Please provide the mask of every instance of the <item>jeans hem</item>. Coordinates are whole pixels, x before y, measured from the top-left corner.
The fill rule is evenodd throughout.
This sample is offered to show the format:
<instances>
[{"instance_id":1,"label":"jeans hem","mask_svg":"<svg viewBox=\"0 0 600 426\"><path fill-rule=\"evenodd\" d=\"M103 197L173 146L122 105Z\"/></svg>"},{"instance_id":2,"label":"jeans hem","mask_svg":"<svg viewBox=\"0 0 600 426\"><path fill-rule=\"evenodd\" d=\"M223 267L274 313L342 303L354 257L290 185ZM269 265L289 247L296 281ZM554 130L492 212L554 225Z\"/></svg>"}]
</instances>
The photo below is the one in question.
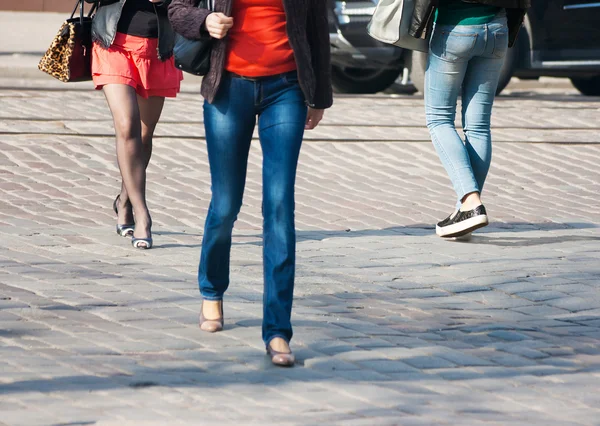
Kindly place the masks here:
<instances>
[{"instance_id":1,"label":"jeans hem","mask_svg":"<svg viewBox=\"0 0 600 426\"><path fill-rule=\"evenodd\" d=\"M206 296L202 294L201 295L203 299L203 300L212 301L221 301L223 300L223 296Z\"/></svg>"}]
</instances>

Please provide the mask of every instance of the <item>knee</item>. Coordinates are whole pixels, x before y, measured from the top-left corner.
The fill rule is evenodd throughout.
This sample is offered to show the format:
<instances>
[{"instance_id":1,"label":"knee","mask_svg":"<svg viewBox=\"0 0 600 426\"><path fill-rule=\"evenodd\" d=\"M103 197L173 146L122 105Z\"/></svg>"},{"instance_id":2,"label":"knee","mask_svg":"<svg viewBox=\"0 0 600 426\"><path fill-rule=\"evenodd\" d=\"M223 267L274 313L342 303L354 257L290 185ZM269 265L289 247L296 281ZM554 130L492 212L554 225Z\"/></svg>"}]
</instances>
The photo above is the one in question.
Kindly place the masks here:
<instances>
[{"instance_id":1,"label":"knee","mask_svg":"<svg viewBox=\"0 0 600 426\"><path fill-rule=\"evenodd\" d=\"M464 126L464 132L468 134L475 135L481 135L486 136L491 134L491 127L490 123L482 122L470 122L469 124Z\"/></svg>"},{"instance_id":2,"label":"knee","mask_svg":"<svg viewBox=\"0 0 600 426\"><path fill-rule=\"evenodd\" d=\"M219 198L213 200L210 207L210 214L212 218L221 224L233 224L237 219L239 212L241 208L241 201L237 202L232 199L227 199Z\"/></svg>"},{"instance_id":3,"label":"knee","mask_svg":"<svg viewBox=\"0 0 600 426\"><path fill-rule=\"evenodd\" d=\"M428 112L426 115L426 124L430 132L441 126L450 127L454 128L454 114L450 113L436 112Z\"/></svg>"},{"instance_id":4,"label":"knee","mask_svg":"<svg viewBox=\"0 0 600 426\"><path fill-rule=\"evenodd\" d=\"M281 186L280 187L274 188L265 194L263 205L263 215L266 220L282 224L288 224L293 223L295 206L294 199L293 188L289 189Z\"/></svg>"},{"instance_id":5,"label":"knee","mask_svg":"<svg viewBox=\"0 0 600 426\"><path fill-rule=\"evenodd\" d=\"M141 137L141 131L140 124L139 120L135 120L129 117L115 120L115 132L117 140L121 141L128 144L137 142Z\"/></svg>"},{"instance_id":6,"label":"knee","mask_svg":"<svg viewBox=\"0 0 600 426\"><path fill-rule=\"evenodd\" d=\"M141 138L143 143L146 144L151 144L155 130L155 126L151 127L145 126L143 126L141 130Z\"/></svg>"}]
</instances>

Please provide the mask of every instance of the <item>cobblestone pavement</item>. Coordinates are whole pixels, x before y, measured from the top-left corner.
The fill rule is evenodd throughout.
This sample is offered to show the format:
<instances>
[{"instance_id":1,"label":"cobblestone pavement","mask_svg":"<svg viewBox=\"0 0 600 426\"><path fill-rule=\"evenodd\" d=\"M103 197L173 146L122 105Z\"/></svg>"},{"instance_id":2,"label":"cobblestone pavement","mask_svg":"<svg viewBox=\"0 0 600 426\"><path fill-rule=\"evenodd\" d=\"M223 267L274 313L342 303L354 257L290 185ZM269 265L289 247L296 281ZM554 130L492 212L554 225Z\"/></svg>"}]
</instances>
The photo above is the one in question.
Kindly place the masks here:
<instances>
[{"instance_id":1,"label":"cobblestone pavement","mask_svg":"<svg viewBox=\"0 0 600 426\"><path fill-rule=\"evenodd\" d=\"M157 132L154 157L149 170L149 203L153 213L156 248L146 252L132 250L128 240L116 236L111 205L118 186L111 121L102 94L75 86L12 89L0 81L0 87L0 201L0 426L116 425L319 425L600 425L600 123L600 99L578 97L573 90L516 92L499 98L495 112L495 157L484 199L493 222L467 243L444 241L435 236L433 223L449 214L454 204L450 185L427 137L422 98L407 96L338 97L322 126L306 135L297 182L298 263L293 345L300 364L291 369L276 369L266 359L260 336L262 278L261 273L260 148L254 143L243 210L236 227L232 258L232 284L226 299L226 331L215 335L201 334L196 323L200 299L195 277L209 190L209 178L199 96L190 89L168 104Z\"/></svg>"}]
</instances>

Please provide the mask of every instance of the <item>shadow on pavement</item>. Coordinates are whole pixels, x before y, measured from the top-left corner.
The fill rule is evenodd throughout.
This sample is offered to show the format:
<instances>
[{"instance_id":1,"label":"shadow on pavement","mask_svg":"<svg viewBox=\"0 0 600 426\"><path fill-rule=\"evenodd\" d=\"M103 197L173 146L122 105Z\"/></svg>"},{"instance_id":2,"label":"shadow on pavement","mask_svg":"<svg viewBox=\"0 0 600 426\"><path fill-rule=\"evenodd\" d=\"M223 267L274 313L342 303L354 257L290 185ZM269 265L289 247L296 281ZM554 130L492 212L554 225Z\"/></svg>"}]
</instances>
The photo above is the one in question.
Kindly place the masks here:
<instances>
[{"instance_id":1,"label":"shadow on pavement","mask_svg":"<svg viewBox=\"0 0 600 426\"><path fill-rule=\"evenodd\" d=\"M597 308L574 312L567 317L534 313L525 317L514 307L515 320L493 318L494 313L504 314L510 310L472 303L473 307L463 309L450 298L438 297L429 298L404 296L402 292L386 291L374 293L342 293L308 296L297 300L298 307L321 310L295 322L298 336L294 347L298 360L297 368L288 369L274 368L260 350L234 338L244 328L254 328L259 336L260 319L241 320L217 336L202 335L195 348L167 353L149 352L128 352L96 359L93 355L80 355L82 360L89 358L89 363L110 366L114 356L115 366L122 365L117 358L128 358L133 361L128 374L97 375L79 375L28 380L0 384L0 394L99 391L122 388L141 389L152 387L183 387L216 388L234 384L278 385L297 382L383 383L393 381L409 386L438 380L465 381L484 379L506 379L522 377L559 377L572 374L595 374L600 372L600 364L593 360L600 352L597 338L600 333L600 315ZM544 303L523 299L521 309L548 308ZM169 366L164 368L142 365L160 361L162 356ZM186 364L186 360L196 362L202 366ZM230 337L232 341L228 344L221 339ZM173 367L173 362L181 362L181 367Z\"/></svg>"},{"instance_id":2,"label":"shadow on pavement","mask_svg":"<svg viewBox=\"0 0 600 426\"><path fill-rule=\"evenodd\" d=\"M591 223L558 223L554 222L534 223L520 222L498 223L492 222L488 227L478 230L471 241L451 241L459 243L486 244L501 246L531 246L579 241L599 241L600 237L586 236L563 236L522 238L512 237L490 237L485 234L508 233L519 233L543 231L594 229L599 226ZM398 226L381 229L372 229L354 230L350 229L330 231L326 230L298 230L296 234L298 242L307 241L320 241L331 238L353 238L379 236L388 237L392 235L423 236L435 235L435 226L430 224L417 224L405 226ZM253 234L235 234L232 245L253 245L262 246L262 233ZM183 247L194 248L201 248L201 242L194 244L168 243L156 245L154 249L163 249ZM202 238L202 234L157 231L155 235L187 235ZM236 238L255 238L257 241L236 241Z\"/></svg>"},{"instance_id":3,"label":"shadow on pavement","mask_svg":"<svg viewBox=\"0 0 600 426\"><path fill-rule=\"evenodd\" d=\"M482 235L474 235L470 241L466 242L456 241L459 243L478 244L493 245L501 247L517 247L536 246L550 244L554 244L570 242L600 241L600 237L569 235L550 237L519 238L517 237L499 237L495 238Z\"/></svg>"},{"instance_id":4,"label":"shadow on pavement","mask_svg":"<svg viewBox=\"0 0 600 426\"><path fill-rule=\"evenodd\" d=\"M304 240L322 240L327 238L348 237L390 236L390 234L396 234L414 236L420 236L435 235L435 226L428 224L416 224L407 226L399 226L381 229L351 230L352 229L337 231L297 231L297 237L299 241ZM519 222L499 223L492 222L488 227L478 230L475 236L478 237L485 234L494 233L517 233L541 231L572 230L599 228L596 224L588 223L558 223L554 222L534 223ZM557 238L555 242L568 241L579 241L581 240L569 240L570 237L547 237L550 238ZM598 239L595 237L582 237L581 241ZM509 237L501 239L508 241ZM539 238L533 238L530 240L536 240ZM255 237L260 237L260 235L255 235Z\"/></svg>"}]
</instances>

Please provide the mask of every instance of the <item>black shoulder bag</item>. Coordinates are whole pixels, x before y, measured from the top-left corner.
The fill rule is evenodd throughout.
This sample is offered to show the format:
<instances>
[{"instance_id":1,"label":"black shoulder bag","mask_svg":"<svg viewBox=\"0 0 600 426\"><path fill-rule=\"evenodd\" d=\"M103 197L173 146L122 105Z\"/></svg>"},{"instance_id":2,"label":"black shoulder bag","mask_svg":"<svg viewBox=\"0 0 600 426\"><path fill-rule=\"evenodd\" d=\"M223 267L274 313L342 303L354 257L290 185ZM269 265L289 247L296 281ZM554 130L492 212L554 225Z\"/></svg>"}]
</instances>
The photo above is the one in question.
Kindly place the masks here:
<instances>
[{"instance_id":1,"label":"black shoulder bag","mask_svg":"<svg viewBox=\"0 0 600 426\"><path fill-rule=\"evenodd\" d=\"M212 49L213 41L212 37L207 32L203 32L200 39L196 40L189 40L176 32L176 40L174 48L174 58L176 67L186 72L196 75L203 76L207 74L210 68L210 58ZM198 7L203 9L214 10L213 0L200 0Z\"/></svg>"}]
</instances>

